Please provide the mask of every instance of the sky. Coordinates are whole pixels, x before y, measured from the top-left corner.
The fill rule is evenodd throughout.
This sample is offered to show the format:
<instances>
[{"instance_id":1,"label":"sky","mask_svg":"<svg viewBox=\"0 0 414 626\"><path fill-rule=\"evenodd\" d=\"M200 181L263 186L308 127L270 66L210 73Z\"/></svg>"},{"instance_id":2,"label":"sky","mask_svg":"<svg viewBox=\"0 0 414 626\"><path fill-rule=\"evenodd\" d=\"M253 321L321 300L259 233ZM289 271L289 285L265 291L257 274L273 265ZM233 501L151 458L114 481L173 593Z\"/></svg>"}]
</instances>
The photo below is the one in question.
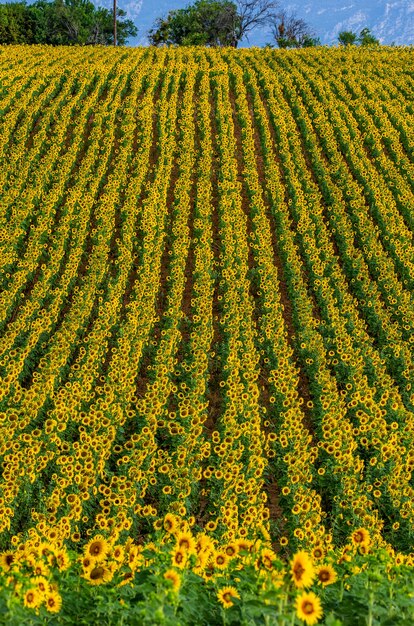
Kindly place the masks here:
<instances>
[{"instance_id":1,"label":"sky","mask_svg":"<svg viewBox=\"0 0 414 626\"><path fill-rule=\"evenodd\" d=\"M336 44L338 33L342 30L352 30L358 33L365 27L370 28L373 34L384 44L408 45L414 43L414 0L306 0L298 1L289 0L281 3L281 7L296 13L297 17L304 19L319 38L322 44ZM156 18L167 15L170 10L182 8L193 2L185 0L117 0L119 7L127 11L128 17L133 20L138 29L138 36L129 41L129 45L148 45L147 32L153 25ZM249 36L249 41L245 39L241 42L240 47L246 47L250 45L261 46L272 41L270 29L263 28L254 30ZM112 0L93 0L96 6L112 7Z\"/></svg>"},{"instance_id":2,"label":"sky","mask_svg":"<svg viewBox=\"0 0 414 626\"><path fill-rule=\"evenodd\" d=\"M383 44L414 45L414 0L279 0L280 7L294 14L306 22L315 36L325 45L338 45L337 35L344 30L352 30L358 34L365 27L369 28L374 36ZM184 8L195 1L193 0L117 0L118 6L127 12L127 17L133 21L138 29L138 36L129 40L128 46L148 46L147 34L157 18L166 16L170 10ZM250 33L248 38L241 41L238 47L263 46L267 43L274 43L270 26L256 29ZM91 0L95 5L112 9L114 0ZM29 4L35 0L28 0Z\"/></svg>"}]
</instances>

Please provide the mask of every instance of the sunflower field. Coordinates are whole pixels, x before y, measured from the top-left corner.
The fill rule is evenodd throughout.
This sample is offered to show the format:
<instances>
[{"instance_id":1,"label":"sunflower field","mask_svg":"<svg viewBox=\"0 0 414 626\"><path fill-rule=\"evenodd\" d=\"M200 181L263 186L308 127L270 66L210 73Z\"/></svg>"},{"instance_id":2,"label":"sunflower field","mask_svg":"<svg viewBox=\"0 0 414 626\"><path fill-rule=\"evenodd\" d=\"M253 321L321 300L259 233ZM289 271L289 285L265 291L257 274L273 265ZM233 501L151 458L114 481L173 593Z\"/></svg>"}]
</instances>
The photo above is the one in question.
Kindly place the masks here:
<instances>
[{"instance_id":1,"label":"sunflower field","mask_svg":"<svg viewBox=\"0 0 414 626\"><path fill-rule=\"evenodd\" d=\"M212 625L235 624L361 626L414 624L414 92L413 49L394 47L296 50L247 49L2 46L0 56L0 624Z\"/></svg>"}]
</instances>

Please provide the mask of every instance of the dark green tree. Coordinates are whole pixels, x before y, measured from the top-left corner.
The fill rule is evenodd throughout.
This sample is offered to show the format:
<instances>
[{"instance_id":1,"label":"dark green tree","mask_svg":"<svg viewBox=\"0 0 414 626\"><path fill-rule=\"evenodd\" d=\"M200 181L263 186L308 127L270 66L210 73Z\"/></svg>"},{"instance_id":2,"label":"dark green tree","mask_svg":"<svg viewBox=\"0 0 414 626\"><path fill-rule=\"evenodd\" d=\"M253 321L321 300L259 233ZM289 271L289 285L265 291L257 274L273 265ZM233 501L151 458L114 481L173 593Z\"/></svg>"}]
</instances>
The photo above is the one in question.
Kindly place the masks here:
<instances>
[{"instance_id":1,"label":"dark green tree","mask_svg":"<svg viewBox=\"0 0 414 626\"><path fill-rule=\"evenodd\" d=\"M90 0L54 0L50 2L46 0L37 0L33 5L27 5L23 2L0 5L0 43L33 43L55 45L91 45L96 44L109 45L113 44L113 16L111 11L101 7L97 9ZM137 34L137 29L131 20L125 19L126 12L117 8L117 18L118 44L123 45L127 42L128 38ZM20 18L14 17L14 22L10 21L10 14ZM7 22L1 18L5 15L9 18ZM7 25L2 28L3 22Z\"/></svg>"},{"instance_id":2,"label":"dark green tree","mask_svg":"<svg viewBox=\"0 0 414 626\"><path fill-rule=\"evenodd\" d=\"M25 1L17 2L4 4L0 4L0 43L7 44L19 44L32 43L34 28L33 18Z\"/></svg>"},{"instance_id":3,"label":"dark green tree","mask_svg":"<svg viewBox=\"0 0 414 626\"><path fill-rule=\"evenodd\" d=\"M196 0L195 4L189 5L183 9L170 11L166 17L157 19L153 27L148 34L149 41L153 45L194 45L217 46L230 46L237 47L239 41L255 27L264 24L270 17L275 5L274 0L237 0L237 4L229 0Z\"/></svg>"},{"instance_id":4,"label":"dark green tree","mask_svg":"<svg viewBox=\"0 0 414 626\"><path fill-rule=\"evenodd\" d=\"M379 45L379 40L371 33L370 29L366 28L362 29L357 40L360 45L362 46Z\"/></svg>"},{"instance_id":5,"label":"dark green tree","mask_svg":"<svg viewBox=\"0 0 414 626\"><path fill-rule=\"evenodd\" d=\"M342 46L346 46L355 45L357 40L357 34L351 31L341 31L338 36L338 40L339 42Z\"/></svg>"},{"instance_id":6,"label":"dark green tree","mask_svg":"<svg viewBox=\"0 0 414 626\"><path fill-rule=\"evenodd\" d=\"M194 4L182 9L170 11L166 17L157 19L154 28L149 31L149 40L152 45L193 45L216 46L231 46L234 35L234 30L237 19L236 5L229 0L197 0Z\"/></svg>"}]
</instances>

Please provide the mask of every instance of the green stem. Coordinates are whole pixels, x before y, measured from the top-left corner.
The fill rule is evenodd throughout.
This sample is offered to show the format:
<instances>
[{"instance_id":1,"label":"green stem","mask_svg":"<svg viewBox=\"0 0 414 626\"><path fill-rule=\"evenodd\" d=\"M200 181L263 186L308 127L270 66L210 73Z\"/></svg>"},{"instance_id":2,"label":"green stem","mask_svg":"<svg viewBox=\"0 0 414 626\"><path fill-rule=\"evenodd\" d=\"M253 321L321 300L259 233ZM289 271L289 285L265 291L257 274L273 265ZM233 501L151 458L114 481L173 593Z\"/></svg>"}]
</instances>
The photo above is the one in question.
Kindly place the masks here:
<instances>
[{"instance_id":1,"label":"green stem","mask_svg":"<svg viewBox=\"0 0 414 626\"><path fill-rule=\"evenodd\" d=\"M283 604L284 606L283 600L283 596L280 597L278 609L279 611L279 615L281 619L281 623L280 621L281 626L285 626L285 621L283 613Z\"/></svg>"},{"instance_id":2,"label":"green stem","mask_svg":"<svg viewBox=\"0 0 414 626\"><path fill-rule=\"evenodd\" d=\"M342 602L343 598L344 590L344 583L342 579L341 584L340 591L340 595L339 602Z\"/></svg>"},{"instance_id":3,"label":"green stem","mask_svg":"<svg viewBox=\"0 0 414 626\"><path fill-rule=\"evenodd\" d=\"M372 626L373 622L373 613L374 595L372 591L371 591L369 595L369 611L368 615L367 626Z\"/></svg>"}]
</instances>

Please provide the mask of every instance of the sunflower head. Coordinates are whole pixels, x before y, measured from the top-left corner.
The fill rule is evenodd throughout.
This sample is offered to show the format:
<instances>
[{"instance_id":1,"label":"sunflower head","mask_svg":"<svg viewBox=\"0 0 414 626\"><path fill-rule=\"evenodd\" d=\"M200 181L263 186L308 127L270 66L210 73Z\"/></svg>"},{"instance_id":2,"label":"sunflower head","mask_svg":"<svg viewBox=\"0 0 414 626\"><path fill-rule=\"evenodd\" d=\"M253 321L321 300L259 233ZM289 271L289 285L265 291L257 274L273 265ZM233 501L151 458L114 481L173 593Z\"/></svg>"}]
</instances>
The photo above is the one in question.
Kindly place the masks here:
<instances>
[{"instance_id":1,"label":"sunflower head","mask_svg":"<svg viewBox=\"0 0 414 626\"><path fill-rule=\"evenodd\" d=\"M180 587L181 581L180 575L174 570L170 569L165 572L164 577L172 586L173 592L178 593Z\"/></svg>"},{"instance_id":2,"label":"sunflower head","mask_svg":"<svg viewBox=\"0 0 414 626\"><path fill-rule=\"evenodd\" d=\"M308 554L303 551L301 551L295 554L291 562L291 577L296 587L301 588L309 587L312 583L315 577L315 571L311 560Z\"/></svg>"},{"instance_id":3,"label":"sunflower head","mask_svg":"<svg viewBox=\"0 0 414 626\"><path fill-rule=\"evenodd\" d=\"M240 596L235 588L230 586L226 586L228 587L224 587L218 591L217 595L218 601L222 604L224 608L228 608L234 605L233 600L235 598L240 598Z\"/></svg>"},{"instance_id":4,"label":"sunflower head","mask_svg":"<svg viewBox=\"0 0 414 626\"><path fill-rule=\"evenodd\" d=\"M177 520L175 516L169 513L167 513L164 518L163 525L164 529L169 533L173 533L177 530L178 526L178 524Z\"/></svg>"},{"instance_id":5,"label":"sunflower head","mask_svg":"<svg viewBox=\"0 0 414 626\"><path fill-rule=\"evenodd\" d=\"M102 563L97 563L96 566L89 570L85 576L90 584L94 585L98 585L102 584L111 580L113 576L113 572L106 566Z\"/></svg>"},{"instance_id":6,"label":"sunflower head","mask_svg":"<svg viewBox=\"0 0 414 626\"><path fill-rule=\"evenodd\" d=\"M89 556L83 556L80 560L83 568L85 571L91 569L96 565L97 561L93 558Z\"/></svg>"},{"instance_id":7,"label":"sunflower head","mask_svg":"<svg viewBox=\"0 0 414 626\"><path fill-rule=\"evenodd\" d=\"M337 573L331 565L322 565L316 569L318 581L324 587L331 584L335 582L337 578Z\"/></svg>"},{"instance_id":8,"label":"sunflower head","mask_svg":"<svg viewBox=\"0 0 414 626\"><path fill-rule=\"evenodd\" d=\"M173 551L172 554L172 562L173 566L183 569L185 567L187 560L187 554L185 550L177 546Z\"/></svg>"},{"instance_id":9,"label":"sunflower head","mask_svg":"<svg viewBox=\"0 0 414 626\"><path fill-rule=\"evenodd\" d=\"M370 543L370 535L368 531L364 528L359 528L352 533L351 538L353 545L357 547L363 546L368 547Z\"/></svg>"},{"instance_id":10,"label":"sunflower head","mask_svg":"<svg viewBox=\"0 0 414 626\"><path fill-rule=\"evenodd\" d=\"M131 572L126 572L123 576L121 581L118 585L118 587L121 587L126 585L132 583L134 578L134 574Z\"/></svg>"},{"instance_id":11,"label":"sunflower head","mask_svg":"<svg viewBox=\"0 0 414 626\"><path fill-rule=\"evenodd\" d=\"M197 535L197 537L195 547L196 552L199 553L205 551L209 551L212 545L211 539L205 534L201 533Z\"/></svg>"},{"instance_id":12,"label":"sunflower head","mask_svg":"<svg viewBox=\"0 0 414 626\"><path fill-rule=\"evenodd\" d=\"M236 543L240 552L249 553L251 552L253 547L253 543L250 539L241 538L236 541Z\"/></svg>"},{"instance_id":13,"label":"sunflower head","mask_svg":"<svg viewBox=\"0 0 414 626\"><path fill-rule=\"evenodd\" d=\"M55 557L57 566L60 572L61 571L65 571L69 568L70 564L70 559L66 551L62 549L58 551L57 550Z\"/></svg>"},{"instance_id":14,"label":"sunflower head","mask_svg":"<svg viewBox=\"0 0 414 626\"><path fill-rule=\"evenodd\" d=\"M48 594L50 591L50 585L48 581L45 577L40 576L36 576L32 581L34 586L36 586L40 593L44 594Z\"/></svg>"},{"instance_id":15,"label":"sunflower head","mask_svg":"<svg viewBox=\"0 0 414 626\"><path fill-rule=\"evenodd\" d=\"M84 552L85 556L93 557L97 562L103 561L107 555L110 548L108 543L104 537L100 535L98 535L90 540L85 547Z\"/></svg>"},{"instance_id":16,"label":"sunflower head","mask_svg":"<svg viewBox=\"0 0 414 626\"><path fill-rule=\"evenodd\" d=\"M5 572L9 571L14 560L14 554L11 552L4 552L0 554L0 566Z\"/></svg>"},{"instance_id":17,"label":"sunflower head","mask_svg":"<svg viewBox=\"0 0 414 626\"><path fill-rule=\"evenodd\" d=\"M230 543L225 546L224 550L226 554L229 558L232 558L236 556L239 550L239 545L235 542L231 543Z\"/></svg>"},{"instance_id":18,"label":"sunflower head","mask_svg":"<svg viewBox=\"0 0 414 626\"><path fill-rule=\"evenodd\" d=\"M309 626L314 626L322 616L323 613L320 600L313 592L305 592L296 598L296 611L297 617L305 622Z\"/></svg>"},{"instance_id":19,"label":"sunflower head","mask_svg":"<svg viewBox=\"0 0 414 626\"><path fill-rule=\"evenodd\" d=\"M276 554L271 550L267 548L263 548L255 564L255 569L259 570L264 568L268 570L271 570L273 566L273 562L274 562L276 558Z\"/></svg>"},{"instance_id":20,"label":"sunflower head","mask_svg":"<svg viewBox=\"0 0 414 626\"><path fill-rule=\"evenodd\" d=\"M24 599L24 606L31 608L35 608L39 606L42 602L42 594L37 587L32 587L25 592Z\"/></svg>"},{"instance_id":21,"label":"sunflower head","mask_svg":"<svg viewBox=\"0 0 414 626\"><path fill-rule=\"evenodd\" d=\"M32 567L33 571L36 576L42 576L47 577L49 574L49 568L43 563L39 561L38 561L34 563L33 562Z\"/></svg>"},{"instance_id":22,"label":"sunflower head","mask_svg":"<svg viewBox=\"0 0 414 626\"><path fill-rule=\"evenodd\" d=\"M48 611L49 612L54 613L58 613L60 610L62 603L62 599L60 595L55 591L53 591L46 595L45 602L46 607Z\"/></svg>"},{"instance_id":23,"label":"sunflower head","mask_svg":"<svg viewBox=\"0 0 414 626\"><path fill-rule=\"evenodd\" d=\"M319 545L317 545L313 547L312 552L312 558L315 560L320 560L325 556L325 552L323 548Z\"/></svg>"},{"instance_id":24,"label":"sunflower head","mask_svg":"<svg viewBox=\"0 0 414 626\"><path fill-rule=\"evenodd\" d=\"M213 566L219 569L222 570L226 569L230 559L224 551L216 551L214 555L213 556Z\"/></svg>"},{"instance_id":25,"label":"sunflower head","mask_svg":"<svg viewBox=\"0 0 414 626\"><path fill-rule=\"evenodd\" d=\"M125 552L123 546L119 545L115 545L117 546L114 546L112 552L112 556L117 562L121 562L124 560Z\"/></svg>"},{"instance_id":26,"label":"sunflower head","mask_svg":"<svg viewBox=\"0 0 414 626\"><path fill-rule=\"evenodd\" d=\"M190 532L179 532L176 536L177 542L177 546L182 549L189 554L195 554L196 552L195 547L196 543L194 538Z\"/></svg>"}]
</instances>

